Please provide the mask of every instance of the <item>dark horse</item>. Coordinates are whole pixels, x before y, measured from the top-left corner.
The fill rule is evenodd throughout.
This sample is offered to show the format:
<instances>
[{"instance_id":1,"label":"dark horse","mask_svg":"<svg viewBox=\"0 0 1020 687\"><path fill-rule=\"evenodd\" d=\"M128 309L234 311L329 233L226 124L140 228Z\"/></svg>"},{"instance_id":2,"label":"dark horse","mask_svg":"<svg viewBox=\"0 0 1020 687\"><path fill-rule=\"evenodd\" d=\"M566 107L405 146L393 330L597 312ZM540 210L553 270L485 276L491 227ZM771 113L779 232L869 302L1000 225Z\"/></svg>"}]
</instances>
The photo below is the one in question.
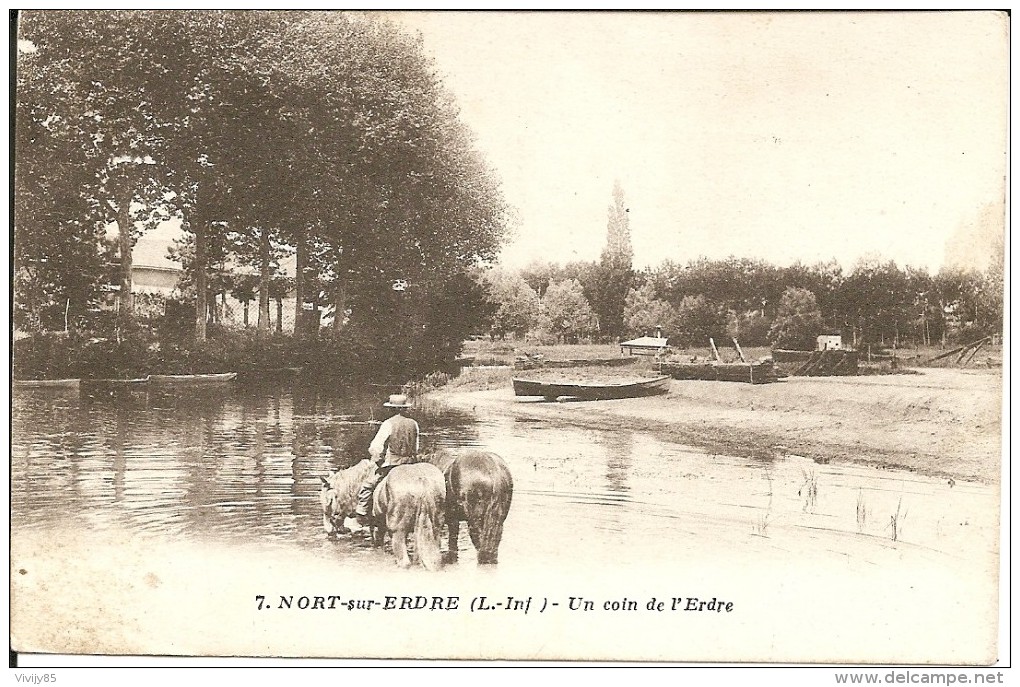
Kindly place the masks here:
<instances>
[{"instance_id":1,"label":"dark horse","mask_svg":"<svg viewBox=\"0 0 1020 687\"><path fill-rule=\"evenodd\" d=\"M449 531L449 549L447 560L452 563L458 559L458 545L459 523L466 520L472 543L477 551L478 564L496 564L505 521L511 505L513 490L513 481L509 470L503 460L495 453L480 451L470 451L460 454L439 451L422 457L443 470L447 487L446 520Z\"/></svg>"}]
</instances>

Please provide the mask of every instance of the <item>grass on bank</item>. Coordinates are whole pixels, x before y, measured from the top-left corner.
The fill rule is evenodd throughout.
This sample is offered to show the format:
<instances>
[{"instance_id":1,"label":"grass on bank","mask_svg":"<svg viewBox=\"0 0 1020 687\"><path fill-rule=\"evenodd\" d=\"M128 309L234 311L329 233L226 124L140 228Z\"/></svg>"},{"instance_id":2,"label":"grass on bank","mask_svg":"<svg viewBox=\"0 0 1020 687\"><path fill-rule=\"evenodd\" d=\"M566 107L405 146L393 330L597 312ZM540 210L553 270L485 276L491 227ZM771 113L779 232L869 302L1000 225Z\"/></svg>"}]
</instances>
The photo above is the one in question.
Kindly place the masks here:
<instances>
[{"instance_id":1,"label":"grass on bank","mask_svg":"<svg viewBox=\"0 0 1020 687\"><path fill-rule=\"evenodd\" d=\"M517 340L497 341L473 340L465 343L462 356L472 359L472 365L512 365L519 355L540 355L549 360L577 360L625 357L618 344L563 344L545 345ZM896 349L872 346L872 359L869 363L867 348L859 349L861 367L870 366L868 373L875 374L891 368L888 356L895 356L897 368L938 367L960 367L955 354L937 361L930 360L955 348L957 344L950 343L944 348L940 346L909 346ZM968 368L988 368L1001 367L1003 359L1002 344L983 346L971 359L967 353L962 362ZM711 349L707 346L673 350L673 355L682 358L690 356L702 359L712 359ZM773 350L767 346L741 346L745 357L750 362L771 356ZM739 362L739 356L731 343L716 341L721 359L725 362Z\"/></svg>"}]
</instances>

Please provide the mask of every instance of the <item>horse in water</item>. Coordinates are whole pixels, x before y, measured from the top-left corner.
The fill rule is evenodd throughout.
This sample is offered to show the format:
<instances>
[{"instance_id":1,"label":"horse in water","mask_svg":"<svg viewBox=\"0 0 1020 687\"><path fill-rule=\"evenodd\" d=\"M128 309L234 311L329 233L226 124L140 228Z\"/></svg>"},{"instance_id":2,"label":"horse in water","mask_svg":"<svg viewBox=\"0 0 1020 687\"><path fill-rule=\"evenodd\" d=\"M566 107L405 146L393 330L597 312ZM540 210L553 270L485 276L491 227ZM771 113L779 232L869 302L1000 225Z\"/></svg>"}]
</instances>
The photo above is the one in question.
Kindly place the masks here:
<instances>
[{"instance_id":1,"label":"horse in water","mask_svg":"<svg viewBox=\"0 0 1020 687\"><path fill-rule=\"evenodd\" d=\"M447 488L446 509L446 519L449 532L447 561L453 562L458 559L459 522L467 521L470 538L477 552L478 564L496 564L505 521L512 501L513 481L509 470L503 460L494 453L479 451L470 451L457 455L443 451L422 457L443 470Z\"/></svg>"},{"instance_id":2,"label":"horse in water","mask_svg":"<svg viewBox=\"0 0 1020 687\"><path fill-rule=\"evenodd\" d=\"M396 465L376 487L373 502L373 515L377 522L384 523L387 530L392 533L392 549L398 565L408 568L411 563L407 551L407 535L413 532L415 537L415 548L418 558L427 570L436 570L441 566L440 537L445 513L446 485L443 473L434 465L427 463Z\"/></svg>"},{"instance_id":3,"label":"horse in water","mask_svg":"<svg viewBox=\"0 0 1020 687\"><path fill-rule=\"evenodd\" d=\"M407 549L407 536L413 532L415 539L415 551L423 566L430 570L438 570L442 561L439 542L445 513L446 486L443 474L435 465L422 463L394 466L377 486L373 498L372 539L377 546L382 546L385 530L391 533L393 551L397 564L409 568L411 562ZM357 502L357 494L362 484L377 466L367 459L347 469L338 471L323 479L320 500L323 510L323 525L327 535L340 533L344 530L343 521L354 513Z\"/></svg>"},{"instance_id":4,"label":"horse in water","mask_svg":"<svg viewBox=\"0 0 1020 687\"><path fill-rule=\"evenodd\" d=\"M327 536L334 536L349 532L344 524L345 519L354 513L357 503L358 493L363 483L377 467L372 461L365 459L351 467L331 473L328 477L321 478L322 486L320 493L320 502L323 513L323 526Z\"/></svg>"}]
</instances>

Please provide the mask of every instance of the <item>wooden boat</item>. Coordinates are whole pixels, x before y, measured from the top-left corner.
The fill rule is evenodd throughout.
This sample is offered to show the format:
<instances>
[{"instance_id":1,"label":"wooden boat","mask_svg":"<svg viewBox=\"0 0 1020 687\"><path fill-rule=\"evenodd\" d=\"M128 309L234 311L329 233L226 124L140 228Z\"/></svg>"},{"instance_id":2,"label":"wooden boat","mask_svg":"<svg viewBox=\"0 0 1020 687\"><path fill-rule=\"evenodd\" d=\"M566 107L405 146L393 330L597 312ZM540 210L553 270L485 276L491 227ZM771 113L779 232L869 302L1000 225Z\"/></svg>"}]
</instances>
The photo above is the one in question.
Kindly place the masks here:
<instances>
[{"instance_id":1,"label":"wooden boat","mask_svg":"<svg viewBox=\"0 0 1020 687\"><path fill-rule=\"evenodd\" d=\"M527 370L543 368L555 369L562 368L569 368L583 366L620 367L635 364L639 359L632 356L626 357L604 358L564 359L546 359L540 356L519 356L513 364L514 370Z\"/></svg>"},{"instance_id":2,"label":"wooden boat","mask_svg":"<svg viewBox=\"0 0 1020 687\"><path fill-rule=\"evenodd\" d=\"M80 379L57 379L55 380L13 380L13 386L16 389L29 388L60 388L77 389L80 383Z\"/></svg>"},{"instance_id":3,"label":"wooden boat","mask_svg":"<svg viewBox=\"0 0 1020 687\"><path fill-rule=\"evenodd\" d=\"M723 362L713 338L708 338L713 358L709 360L693 358L686 360L663 360L658 363L659 372L680 380L731 381L755 384L773 382L778 380L772 358L764 358L755 362L748 361L736 338L731 339L740 360L732 362Z\"/></svg>"},{"instance_id":4,"label":"wooden boat","mask_svg":"<svg viewBox=\"0 0 1020 687\"><path fill-rule=\"evenodd\" d=\"M584 400L604 400L637 397L666 393L669 389L670 377L662 376L652 379L636 380L626 380L618 383L604 382L562 381L547 381L532 379L512 378L515 396L540 396L552 401L559 397L569 397Z\"/></svg>"},{"instance_id":5,"label":"wooden boat","mask_svg":"<svg viewBox=\"0 0 1020 687\"><path fill-rule=\"evenodd\" d=\"M687 380L730 381L758 384L776 381L777 377L772 361L766 360L753 363L738 362L726 363L714 361L707 361L677 362L665 361L659 364L658 368L661 373L666 374L675 379Z\"/></svg>"},{"instance_id":6,"label":"wooden boat","mask_svg":"<svg viewBox=\"0 0 1020 687\"><path fill-rule=\"evenodd\" d=\"M146 391L148 384L148 378L141 378L137 379L80 379L79 389L81 394L88 396L111 396L138 391Z\"/></svg>"},{"instance_id":7,"label":"wooden boat","mask_svg":"<svg viewBox=\"0 0 1020 687\"><path fill-rule=\"evenodd\" d=\"M153 384L158 385L215 384L233 382L237 376L237 373L217 373L213 374L173 375L148 375L148 381Z\"/></svg>"}]
</instances>

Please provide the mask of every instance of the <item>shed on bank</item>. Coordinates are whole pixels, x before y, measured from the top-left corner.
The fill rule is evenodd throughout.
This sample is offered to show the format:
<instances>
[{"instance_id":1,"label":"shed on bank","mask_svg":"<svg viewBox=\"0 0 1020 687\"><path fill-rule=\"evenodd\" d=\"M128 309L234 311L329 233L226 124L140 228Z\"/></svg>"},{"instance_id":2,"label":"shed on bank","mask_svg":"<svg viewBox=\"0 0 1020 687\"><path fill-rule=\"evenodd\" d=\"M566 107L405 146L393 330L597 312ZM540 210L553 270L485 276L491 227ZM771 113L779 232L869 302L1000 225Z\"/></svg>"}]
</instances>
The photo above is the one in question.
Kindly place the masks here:
<instances>
[{"instance_id":1,"label":"shed on bank","mask_svg":"<svg viewBox=\"0 0 1020 687\"><path fill-rule=\"evenodd\" d=\"M630 355L659 355L665 353L668 347L668 338L662 337L660 331L656 331L656 336L645 336L621 343L621 353L625 352Z\"/></svg>"}]
</instances>

